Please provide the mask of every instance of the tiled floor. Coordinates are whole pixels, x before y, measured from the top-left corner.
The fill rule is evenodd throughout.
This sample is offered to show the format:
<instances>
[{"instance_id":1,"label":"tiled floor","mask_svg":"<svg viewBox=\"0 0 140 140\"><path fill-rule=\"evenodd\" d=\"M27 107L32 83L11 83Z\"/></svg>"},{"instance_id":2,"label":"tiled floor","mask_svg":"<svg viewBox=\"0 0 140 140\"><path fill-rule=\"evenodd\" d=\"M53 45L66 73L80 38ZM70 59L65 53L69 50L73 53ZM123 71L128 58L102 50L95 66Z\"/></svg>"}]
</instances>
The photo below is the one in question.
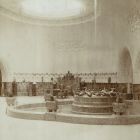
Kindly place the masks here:
<instances>
[{"instance_id":1,"label":"tiled floor","mask_svg":"<svg viewBox=\"0 0 140 140\"><path fill-rule=\"evenodd\" d=\"M4 97L1 97L0 100L0 140L139 140L140 138L140 125L120 126L115 126L87 125L70 124L66 123L53 122L41 121L29 120L25 120L13 118L6 116L5 112L6 108L6 105ZM42 102L44 98L40 97L18 97L18 104L36 102Z\"/></svg>"}]
</instances>

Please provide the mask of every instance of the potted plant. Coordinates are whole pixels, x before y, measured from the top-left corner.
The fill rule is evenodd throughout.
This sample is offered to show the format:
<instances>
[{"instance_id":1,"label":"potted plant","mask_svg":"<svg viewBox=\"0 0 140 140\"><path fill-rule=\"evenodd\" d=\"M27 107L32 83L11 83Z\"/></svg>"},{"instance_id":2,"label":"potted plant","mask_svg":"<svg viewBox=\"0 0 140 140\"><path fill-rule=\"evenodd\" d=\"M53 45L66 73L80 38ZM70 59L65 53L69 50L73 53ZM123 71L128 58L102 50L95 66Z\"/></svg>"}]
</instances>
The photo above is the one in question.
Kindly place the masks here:
<instances>
[{"instance_id":1,"label":"potted plant","mask_svg":"<svg viewBox=\"0 0 140 140\"><path fill-rule=\"evenodd\" d=\"M113 110L116 115L123 115L126 111L127 106L126 105L124 102L123 97L120 95L118 95L116 99L116 101L117 102L113 103Z\"/></svg>"},{"instance_id":2,"label":"potted plant","mask_svg":"<svg viewBox=\"0 0 140 140\"><path fill-rule=\"evenodd\" d=\"M56 112L57 110L57 102L54 98L53 95L49 94L47 94L47 96L46 94L44 98L45 98L46 105L48 112Z\"/></svg>"},{"instance_id":3,"label":"potted plant","mask_svg":"<svg viewBox=\"0 0 140 140\"><path fill-rule=\"evenodd\" d=\"M6 102L8 106L14 106L16 102L16 97L12 95L14 94L10 93L6 95L8 95L6 98Z\"/></svg>"}]
</instances>

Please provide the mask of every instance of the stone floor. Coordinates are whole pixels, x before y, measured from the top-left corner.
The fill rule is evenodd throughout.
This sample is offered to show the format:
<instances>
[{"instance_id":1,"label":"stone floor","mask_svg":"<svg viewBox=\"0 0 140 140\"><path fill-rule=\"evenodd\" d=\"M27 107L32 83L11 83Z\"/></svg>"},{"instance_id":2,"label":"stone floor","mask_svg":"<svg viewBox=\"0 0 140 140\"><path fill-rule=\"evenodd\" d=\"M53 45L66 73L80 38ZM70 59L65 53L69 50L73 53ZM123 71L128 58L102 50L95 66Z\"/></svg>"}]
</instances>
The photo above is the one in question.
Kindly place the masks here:
<instances>
[{"instance_id":1,"label":"stone floor","mask_svg":"<svg viewBox=\"0 0 140 140\"><path fill-rule=\"evenodd\" d=\"M140 125L119 126L99 125L85 125L73 124L57 122L38 121L34 120L26 120L13 118L6 116L5 112L6 108L6 105L4 97L1 97L0 100L0 140L88 140L117 140L139 140L140 138ZM18 100L18 104L29 103L40 102L44 101L42 97L18 97L17 102Z\"/></svg>"}]
</instances>

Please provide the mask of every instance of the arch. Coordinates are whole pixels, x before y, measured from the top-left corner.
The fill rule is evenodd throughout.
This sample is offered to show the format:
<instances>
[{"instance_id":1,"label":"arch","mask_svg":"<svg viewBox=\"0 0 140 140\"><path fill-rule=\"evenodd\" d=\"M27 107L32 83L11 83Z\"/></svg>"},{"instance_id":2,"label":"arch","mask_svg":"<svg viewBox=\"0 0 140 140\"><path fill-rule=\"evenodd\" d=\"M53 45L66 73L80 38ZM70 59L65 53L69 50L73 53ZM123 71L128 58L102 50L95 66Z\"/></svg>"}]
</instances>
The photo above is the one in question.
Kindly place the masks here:
<instances>
[{"instance_id":1,"label":"arch","mask_svg":"<svg viewBox=\"0 0 140 140\"><path fill-rule=\"evenodd\" d=\"M121 83L133 83L133 68L131 55L129 49L126 47L120 50L122 51L119 52L118 71L118 82Z\"/></svg>"},{"instance_id":2,"label":"arch","mask_svg":"<svg viewBox=\"0 0 140 140\"><path fill-rule=\"evenodd\" d=\"M2 73L0 69L0 97L2 93Z\"/></svg>"},{"instance_id":3,"label":"arch","mask_svg":"<svg viewBox=\"0 0 140 140\"><path fill-rule=\"evenodd\" d=\"M3 90L2 92L3 88L3 84L1 83L6 82L7 78L7 74L6 69L3 64L1 60L0 63L0 95L1 97Z\"/></svg>"},{"instance_id":4,"label":"arch","mask_svg":"<svg viewBox=\"0 0 140 140\"><path fill-rule=\"evenodd\" d=\"M1 74L2 78L1 76L2 81L6 81L7 77L7 72L3 62L1 60L0 63L0 70Z\"/></svg>"},{"instance_id":5,"label":"arch","mask_svg":"<svg viewBox=\"0 0 140 140\"><path fill-rule=\"evenodd\" d=\"M140 70L140 52L138 52L136 57L135 64L135 72L139 72Z\"/></svg>"},{"instance_id":6,"label":"arch","mask_svg":"<svg viewBox=\"0 0 140 140\"><path fill-rule=\"evenodd\" d=\"M135 99L140 99L140 51L139 51L135 53L137 54L136 55L134 63L135 61L134 65L135 63L134 68L134 88L133 88L135 95Z\"/></svg>"},{"instance_id":7,"label":"arch","mask_svg":"<svg viewBox=\"0 0 140 140\"><path fill-rule=\"evenodd\" d=\"M134 56L136 56L134 62L135 62L134 65L134 84L140 84L140 52L139 51L135 53L137 54Z\"/></svg>"}]
</instances>

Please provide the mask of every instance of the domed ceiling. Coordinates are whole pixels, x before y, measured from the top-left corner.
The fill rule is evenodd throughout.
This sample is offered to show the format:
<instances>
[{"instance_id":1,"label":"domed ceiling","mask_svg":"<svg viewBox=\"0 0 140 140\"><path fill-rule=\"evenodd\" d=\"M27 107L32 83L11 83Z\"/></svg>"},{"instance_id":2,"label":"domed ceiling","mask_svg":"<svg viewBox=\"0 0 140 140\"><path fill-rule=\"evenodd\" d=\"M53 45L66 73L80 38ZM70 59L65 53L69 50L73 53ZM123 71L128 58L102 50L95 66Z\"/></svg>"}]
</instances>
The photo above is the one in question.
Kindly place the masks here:
<instances>
[{"instance_id":1,"label":"domed ceiling","mask_svg":"<svg viewBox=\"0 0 140 140\"><path fill-rule=\"evenodd\" d=\"M7 15L12 18L18 19L25 21L25 20L29 22L33 21L34 23L53 24L71 24L85 22L93 19L94 15L94 7L96 0L0 0L0 13Z\"/></svg>"}]
</instances>

